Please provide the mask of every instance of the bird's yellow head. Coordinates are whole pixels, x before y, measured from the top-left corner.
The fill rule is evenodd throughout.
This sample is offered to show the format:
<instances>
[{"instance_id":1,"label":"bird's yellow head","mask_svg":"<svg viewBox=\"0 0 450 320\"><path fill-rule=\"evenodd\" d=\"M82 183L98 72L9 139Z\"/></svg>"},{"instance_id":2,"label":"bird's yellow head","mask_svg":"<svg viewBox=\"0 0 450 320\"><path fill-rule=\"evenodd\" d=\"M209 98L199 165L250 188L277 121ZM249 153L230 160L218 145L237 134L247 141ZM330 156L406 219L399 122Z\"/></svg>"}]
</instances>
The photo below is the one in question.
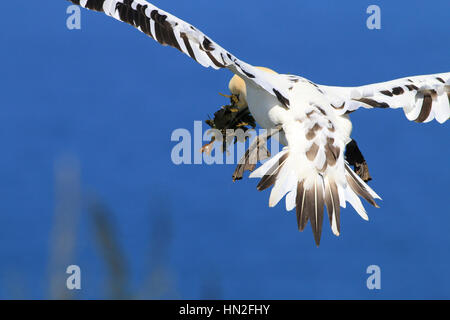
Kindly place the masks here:
<instances>
[{"instance_id":1,"label":"bird's yellow head","mask_svg":"<svg viewBox=\"0 0 450 320\"><path fill-rule=\"evenodd\" d=\"M232 105L236 106L240 109L244 108L248 106L246 98L247 98L247 93L245 81L241 78L236 75L230 80L229 85L229 89L231 93L231 97L230 97ZM256 68L270 73L277 74L276 72L268 68L264 67L256 67Z\"/></svg>"}]
</instances>

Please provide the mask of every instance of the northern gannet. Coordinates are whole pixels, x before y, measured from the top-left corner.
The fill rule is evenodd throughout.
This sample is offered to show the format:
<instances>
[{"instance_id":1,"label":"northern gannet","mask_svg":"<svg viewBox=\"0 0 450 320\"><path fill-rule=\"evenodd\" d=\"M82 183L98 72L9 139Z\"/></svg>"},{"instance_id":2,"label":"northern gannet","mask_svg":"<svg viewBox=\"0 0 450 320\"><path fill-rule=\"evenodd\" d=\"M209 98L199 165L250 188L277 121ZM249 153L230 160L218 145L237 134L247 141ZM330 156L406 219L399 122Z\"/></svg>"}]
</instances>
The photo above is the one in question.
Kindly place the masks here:
<instances>
[{"instance_id":1,"label":"northern gannet","mask_svg":"<svg viewBox=\"0 0 450 320\"><path fill-rule=\"evenodd\" d=\"M248 107L256 122L264 129L280 128L280 140L286 147L251 174L251 178L260 178L257 188L263 190L273 187L270 194L269 207L275 206L285 197L286 209L290 211L296 208L298 227L302 232L310 220L316 244L320 243L325 205L334 235L340 235L340 208L350 203L360 216L367 221L368 217L359 197L378 208L375 199L381 199L349 166L344 157L345 147L351 140L352 125L348 114L360 108L402 108L409 120L424 123L435 119L442 124L450 118L450 72L438 74L409 77L386 82L356 87L335 87L316 84L300 76L280 74L267 68L257 68L239 59L216 43L195 27L143 0L68 0L87 9L103 12L107 15L131 25L160 43L180 50L203 66L218 69L226 68L235 74L229 84L233 103L238 107Z\"/></svg>"}]
</instances>

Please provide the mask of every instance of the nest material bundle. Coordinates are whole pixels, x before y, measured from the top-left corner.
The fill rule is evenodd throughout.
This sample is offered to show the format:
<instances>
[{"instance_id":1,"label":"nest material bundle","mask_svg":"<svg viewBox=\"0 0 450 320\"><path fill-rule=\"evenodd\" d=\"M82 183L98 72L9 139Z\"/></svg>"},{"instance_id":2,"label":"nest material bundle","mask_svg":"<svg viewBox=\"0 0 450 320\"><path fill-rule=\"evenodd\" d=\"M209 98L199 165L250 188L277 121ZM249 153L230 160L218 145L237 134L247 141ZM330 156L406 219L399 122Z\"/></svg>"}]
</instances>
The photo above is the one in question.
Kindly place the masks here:
<instances>
[{"instance_id":1,"label":"nest material bundle","mask_svg":"<svg viewBox=\"0 0 450 320\"><path fill-rule=\"evenodd\" d=\"M232 139L236 144L239 140L239 135L237 133L240 128L240 133L244 133L251 129L256 128L256 123L248 108L239 109L232 105L226 105L214 113L214 118L206 120L205 123L209 125L213 129L220 131L222 136L220 137L213 136L209 143L202 147L201 151L210 154L213 148L213 143L217 140L222 141L223 152L227 149L227 144ZM248 136L243 134L244 140Z\"/></svg>"}]
</instances>

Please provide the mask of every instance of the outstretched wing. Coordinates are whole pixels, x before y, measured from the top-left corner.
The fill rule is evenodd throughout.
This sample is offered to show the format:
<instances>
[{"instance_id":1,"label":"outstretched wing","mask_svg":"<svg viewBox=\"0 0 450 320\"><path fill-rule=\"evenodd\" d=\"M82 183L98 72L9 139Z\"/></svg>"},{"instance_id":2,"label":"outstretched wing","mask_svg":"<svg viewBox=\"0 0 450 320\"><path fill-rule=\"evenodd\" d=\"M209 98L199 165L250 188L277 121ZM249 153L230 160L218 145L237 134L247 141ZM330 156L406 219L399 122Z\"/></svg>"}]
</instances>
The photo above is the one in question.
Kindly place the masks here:
<instances>
[{"instance_id":1,"label":"outstretched wing","mask_svg":"<svg viewBox=\"0 0 450 320\"><path fill-rule=\"evenodd\" d=\"M320 89L330 96L332 106L341 113L345 113L354 111L361 107L368 108L403 108L406 116L409 120L421 123L429 122L435 119L442 124L450 118L450 73L445 73L429 75L409 77L386 82L356 87L341 87L319 86Z\"/></svg>"},{"instance_id":2,"label":"outstretched wing","mask_svg":"<svg viewBox=\"0 0 450 320\"><path fill-rule=\"evenodd\" d=\"M177 49L189 56L200 64L205 67L211 67L215 69L227 68L241 77L252 82L257 86L267 91L274 96L287 108L289 104L287 89L282 86L277 86L278 75L268 73L260 70L240 60L214 42L199 30L188 23L160 9L148 2L143 0L68 0L73 3L92 10L103 12L107 15L123 22L125 22L138 29L163 45L167 45Z\"/></svg>"}]
</instances>

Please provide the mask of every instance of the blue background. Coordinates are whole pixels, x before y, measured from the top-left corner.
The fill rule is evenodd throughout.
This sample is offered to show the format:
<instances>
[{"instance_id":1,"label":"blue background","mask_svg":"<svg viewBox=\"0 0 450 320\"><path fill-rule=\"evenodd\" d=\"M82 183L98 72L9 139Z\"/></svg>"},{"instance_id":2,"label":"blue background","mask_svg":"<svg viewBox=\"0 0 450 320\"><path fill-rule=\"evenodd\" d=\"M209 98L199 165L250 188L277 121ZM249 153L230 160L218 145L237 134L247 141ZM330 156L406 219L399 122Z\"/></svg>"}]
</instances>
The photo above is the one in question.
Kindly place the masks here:
<instances>
[{"instance_id":1,"label":"blue background","mask_svg":"<svg viewBox=\"0 0 450 320\"><path fill-rule=\"evenodd\" d=\"M268 192L256 192L257 180L231 181L233 165L173 165L170 156L175 143L169 139L175 128L193 129L193 120L203 120L227 101L216 93L226 92L230 72L205 69L174 49L164 48L129 26L97 13L82 10L82 29L71 31L66 28L66 1L8 1L3 3L0 33L1 53L0 104L0 298L202 298L309 299L450 298L449 138L448 125L409 123L400 110L362 110L353 114L354 135L368 161L374 180L371 185L383 198L380 210L366 205L371 221L366 223L351 208L342 211L342 236L334 238L325 220L321 247L315 247L310 228L299 234L294 213L286 213L283 205L268 209ZM449 71L449 1L441 0L424 5L422 1L223 1L189 1L157 1L156 5L190 22L244 61L270 67L282 73L299 74L321 84L348 86L384 81L406 76ZM65 268L72 263L82 267L82 290L74 294L65 290ZM366 268L375 263L382 270L382 290L372 292L366 288ZM382 30L366 29L366 8L375 3L382 9ZM75 176L59 189L57 176L67 171ZM92 204L108 208L96 215ZM58 209L58 201L66 202L69 209Z\"/></svg>"}]
</instances>

